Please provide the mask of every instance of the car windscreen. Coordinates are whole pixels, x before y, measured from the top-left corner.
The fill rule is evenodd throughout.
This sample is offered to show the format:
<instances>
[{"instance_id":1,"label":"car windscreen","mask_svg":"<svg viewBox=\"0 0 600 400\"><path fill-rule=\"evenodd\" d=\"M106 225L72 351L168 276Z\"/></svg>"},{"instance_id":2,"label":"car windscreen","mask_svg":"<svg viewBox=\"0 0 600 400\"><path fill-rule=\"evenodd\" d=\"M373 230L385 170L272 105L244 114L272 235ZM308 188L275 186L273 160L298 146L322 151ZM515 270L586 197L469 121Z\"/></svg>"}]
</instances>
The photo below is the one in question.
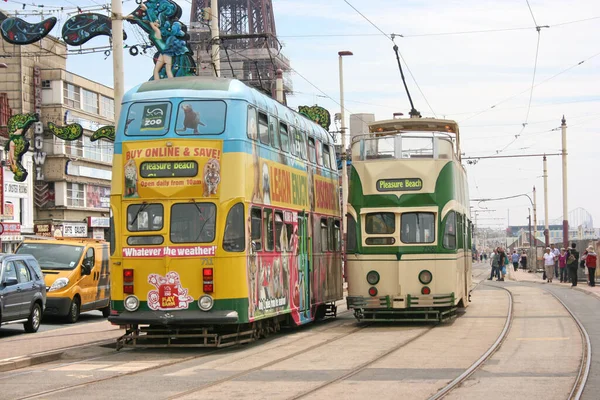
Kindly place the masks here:
<instances>
[{"instance_id":1,"label":"car windscreen","mask_svg":"<svg viewBox=\"0 0 600 400\"><path fill-rule=\"evenodd\" d=\"M73 270L78 264L82 255L84 247L80 246L61 244L26 243L23 243L16 251L17 254L29 254L35 257L42 269L53 270Z\"/></svg>"}]
</instances>

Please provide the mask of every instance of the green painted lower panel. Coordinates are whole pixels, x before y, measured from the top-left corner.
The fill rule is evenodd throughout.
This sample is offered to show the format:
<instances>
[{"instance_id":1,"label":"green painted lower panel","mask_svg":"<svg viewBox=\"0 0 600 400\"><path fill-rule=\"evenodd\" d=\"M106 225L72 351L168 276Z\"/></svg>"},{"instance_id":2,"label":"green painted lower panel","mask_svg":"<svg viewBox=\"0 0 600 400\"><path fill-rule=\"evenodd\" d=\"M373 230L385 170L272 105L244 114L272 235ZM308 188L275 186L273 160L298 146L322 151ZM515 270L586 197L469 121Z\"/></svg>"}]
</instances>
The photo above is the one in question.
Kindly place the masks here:
<instances>
[{"instance_id":1,"label":"green painted lower panel","mask_svg":"<svg viewBox=\"0 0 600 400\"><path fill-rule=\"evenodd\" d=\"M235 311L238 313L239 323L248 323L248 316L249 302L247 298L241 298L239 299L215 299L212 310L219 311ZM125 311L123 301L113 301L111 303L111 309L121 312ZM139 311L152 311L148 306L147 301L140 301ZM194 301L189 304L188 310L200 310L197 301ZM172 310L175 311L186 311L184 310Z\"/></svg>"}]
</instances>

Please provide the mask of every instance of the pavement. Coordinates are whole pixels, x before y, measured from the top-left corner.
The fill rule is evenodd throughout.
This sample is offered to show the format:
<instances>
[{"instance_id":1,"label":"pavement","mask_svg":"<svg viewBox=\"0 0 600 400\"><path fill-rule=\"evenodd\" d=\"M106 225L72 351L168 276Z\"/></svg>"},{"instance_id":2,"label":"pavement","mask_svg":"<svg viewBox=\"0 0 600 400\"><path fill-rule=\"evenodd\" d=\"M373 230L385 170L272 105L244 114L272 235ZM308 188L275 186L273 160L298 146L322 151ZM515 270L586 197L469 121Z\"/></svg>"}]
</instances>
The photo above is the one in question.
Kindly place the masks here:
<instances>
[{"instance_id":1,"label":"pavement","mask_svg":"<svg viewBox=\"0 0 600 400\"><path fill-rule=\"evenodd\" d=\"M68 327L46 331L39 331L33 334L23 334L7 337L0 340L0 373L37 364L53 361L60 359L64 352L73 348L94 345L115 343L116 339L124 333L118 326L113 326L106 319L98 322L82 324L75 324Z\"/></svg>"},{"instance_id":2,"label":"pavement","mask_svg":"<svg viewBox=\"0 0 600 400\"><path fill-rule=\"evenodd\" d=\"M510 277L505 277L505 281L530 282L549 285L570 288L572 283L560 283L559 278L553 278L553 283L548 283L542 279L542 273L537 273L526 271L519 269L517 272L513 271L512 275L514 279L510 279ZM579 281L577 286L572 289L597 297L600 300L600 283L593 287L589 286L586 282Z\"/></svg>"}]
</instances>

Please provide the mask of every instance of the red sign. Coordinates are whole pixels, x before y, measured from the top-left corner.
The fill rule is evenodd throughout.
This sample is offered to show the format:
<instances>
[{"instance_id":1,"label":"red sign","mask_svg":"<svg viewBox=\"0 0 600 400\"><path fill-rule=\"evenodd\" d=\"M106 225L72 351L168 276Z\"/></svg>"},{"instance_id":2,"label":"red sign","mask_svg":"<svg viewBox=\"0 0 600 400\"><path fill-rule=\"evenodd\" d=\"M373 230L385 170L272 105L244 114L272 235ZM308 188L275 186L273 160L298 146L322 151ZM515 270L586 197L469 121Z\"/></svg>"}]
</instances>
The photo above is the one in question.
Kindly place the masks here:
<instances>
[{"instance_id":1,"label":"red sign","mask_svg":"<svg viewBox=\"0 0 600 400\"><path fill-rule=\"evenodd\" d=\"M3 235L20 235L21 233L21 224L19 223L6 222L2 223L3 227Z\"/></svg>"},{"instance_id":2,"label":"red sign","mask_svg":"<svg viewBox=\"0 0 600 400\"><path fill-rule=\"evenodd\" d=\"M160 309L179 308L179 290L176 284L164 284L159 286Z\"/></svg>"}]
</instances>

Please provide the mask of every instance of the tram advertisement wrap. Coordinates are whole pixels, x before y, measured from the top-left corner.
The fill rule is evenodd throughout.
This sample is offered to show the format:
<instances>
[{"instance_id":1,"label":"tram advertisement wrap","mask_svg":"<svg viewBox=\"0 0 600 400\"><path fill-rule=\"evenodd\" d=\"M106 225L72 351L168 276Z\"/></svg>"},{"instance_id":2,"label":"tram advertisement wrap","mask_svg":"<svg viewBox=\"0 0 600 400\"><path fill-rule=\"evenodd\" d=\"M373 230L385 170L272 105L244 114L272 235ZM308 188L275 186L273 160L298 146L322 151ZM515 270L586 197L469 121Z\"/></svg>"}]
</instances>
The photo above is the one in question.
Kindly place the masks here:
<instances>
[{"instance_id":1,"label":"tram advertisement wrap","mask_svg":"<svg viewBox=\"0 0 600 400\"><path fill-rule=\"evenodd\" d=\"M276 205L289 208L306 209L326 214L339 214L339 206L337 189L337 180L322 176L318 173L314 173L309 166L308 172L264 159L254 160L252 164L252 168L247 171L255 177L248 176L247 182L246 193L255 203L261 203L267 205Z\"/></svg>"},{"instance_id":2,"label":"tram advertisement wrap","mask_svg":"<svg viewBox=\"0 0 600 400\"><path fill-rule=\"evenodd\" d=\"M124 198L167 197L175 195L185 197L198 197L199 193L204 197L217 197L221 179L222 141L178 140L168 141L164 140L151 143L131 141L123 144Z\"/></svg>"}]
</instances>

